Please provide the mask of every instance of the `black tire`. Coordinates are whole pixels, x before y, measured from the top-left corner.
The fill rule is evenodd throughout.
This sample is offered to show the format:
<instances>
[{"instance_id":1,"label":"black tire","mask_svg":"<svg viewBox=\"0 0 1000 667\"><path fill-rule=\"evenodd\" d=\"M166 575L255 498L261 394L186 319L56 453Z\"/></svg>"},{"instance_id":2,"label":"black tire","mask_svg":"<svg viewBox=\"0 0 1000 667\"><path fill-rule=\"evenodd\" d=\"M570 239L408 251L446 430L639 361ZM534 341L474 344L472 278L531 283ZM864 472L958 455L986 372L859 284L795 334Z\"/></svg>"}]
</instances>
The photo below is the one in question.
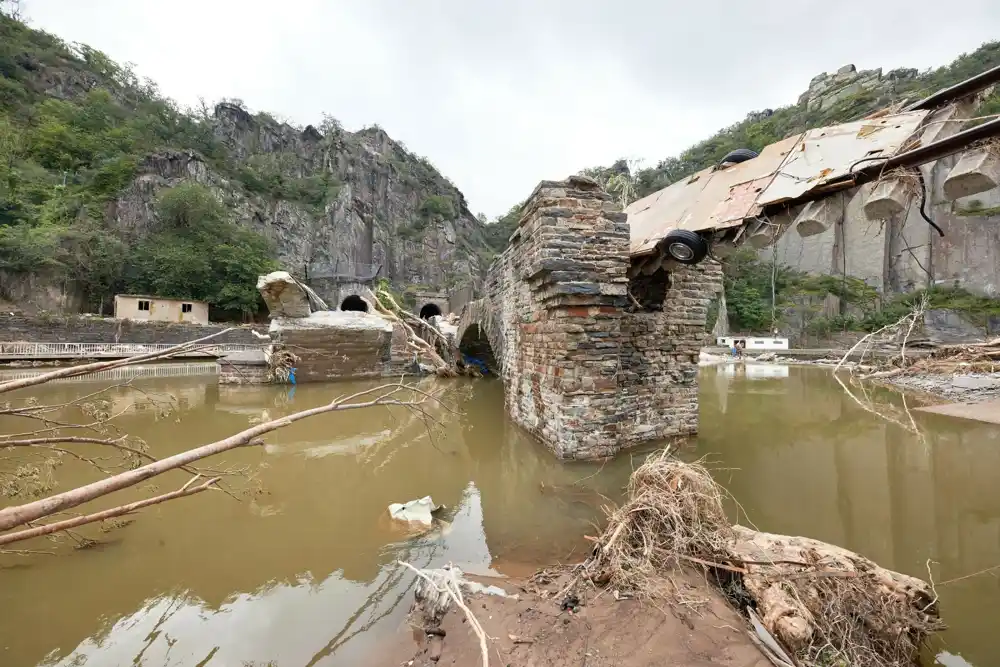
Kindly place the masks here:
<instances>
[{"instance_id":1,"label":"black tire","mask_svg":"<svg viewBox=\"0 0 1000 667\"><path fill-rule=\"evenodd\" d=\"M741 163L752 159L758 157L758 153L750 149L744 149L740 148L732 151L722 158L719 164L732 163Z\"/></svg>"},{"instance_id":2,"label":"black tire","mask_svg":"<svg viewBox=\"0 0 1000 667\"><path fill-rule=\"evenodd\" d=\"M693 265L699 263L707 256L709 249L707 241L700 235L689 230L675 229L667 234L662 243L663 250L667 257L683 264Z\"/></svg>"}]
</instances>

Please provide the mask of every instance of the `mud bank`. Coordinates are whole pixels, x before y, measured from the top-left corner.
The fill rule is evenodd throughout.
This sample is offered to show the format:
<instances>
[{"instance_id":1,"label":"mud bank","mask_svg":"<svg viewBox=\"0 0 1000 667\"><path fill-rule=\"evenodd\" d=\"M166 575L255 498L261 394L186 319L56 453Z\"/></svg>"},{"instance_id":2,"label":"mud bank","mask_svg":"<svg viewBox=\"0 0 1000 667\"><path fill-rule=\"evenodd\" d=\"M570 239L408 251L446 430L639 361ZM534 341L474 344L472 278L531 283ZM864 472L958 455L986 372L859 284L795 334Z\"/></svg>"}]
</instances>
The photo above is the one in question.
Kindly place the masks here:
<instances>
[{"instance_id":1,"label":"mud bank","mask_svg":"<svg viewBox=\"0 0 1000 667\"><path fill-rule=\"evenodd\" d=\"M408 622L415 635L383 664L426 665L616 665L627 667L661 664L825 667L838 664L867 667L916 665L926 638L944 627L938 618L937 596L925 581L883 568L859 554L814 539L765 533L730 523L723 506L725 492L702 465L675 460L667 451L649 457L630 477L627 502L609 514L607 524L583 564L543 572L484 598L481 584L472 582L453 566L423 571L401 562L418 576Z\"/></svg>"},{"instance_id":2,"label":"mud bank","mask_svg":"<svg viewBox=\"0 0 1000 667\"><path fill-rule=\"evenodd\" d=\"M753 644L744 629L745 621L699 573L683 570L673 575L671 584L688 596L691 604L655 604L614 596L614 590L588 588L576 593L566 606L567 594L557 597L572 581L567 568L560 572L546 569L527 579L499 579L468 577L483 584L499 586L518 599L479 594L465 599L489 638L490 665L544 665L554 667L643 667L655 665L770 667L770 663ZM444 616L434 635L419 628L402 628L374 665L429 667L437 665L481 665L480 642L461 611L452 607Z\"/></svg>"},{"instance_id":3,"label":"mud bank","mask_svg":"<svg viewBox=\"0 0 1000 667\"><path fill-rule=\"evenodd\" d=\"M1000 372L995 373L945 374L923 373L884 379L882 382L902 389L929 395L950 401L969 402L975 403L1000 398Z\"/></svg>"}]
</instances>

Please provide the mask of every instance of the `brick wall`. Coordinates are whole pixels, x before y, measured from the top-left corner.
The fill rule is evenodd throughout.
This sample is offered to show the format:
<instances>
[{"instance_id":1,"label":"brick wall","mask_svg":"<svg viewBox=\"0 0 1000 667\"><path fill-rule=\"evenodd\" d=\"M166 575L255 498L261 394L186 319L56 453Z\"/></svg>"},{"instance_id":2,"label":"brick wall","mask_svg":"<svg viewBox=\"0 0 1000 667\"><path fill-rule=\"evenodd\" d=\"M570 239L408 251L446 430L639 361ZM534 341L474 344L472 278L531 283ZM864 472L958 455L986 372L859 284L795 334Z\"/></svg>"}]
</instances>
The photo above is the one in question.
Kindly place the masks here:
<instances>
[{"instance_id":1,"label":"brick wall","mask_svg":"<svg viewBox=\"0 0 1000 667\"><path fill-rule=\"evenodd\" d=\"M0 315L0 342L89 343L116 343L179 344L213 334L230 327L226 325L204 325L162 322L149 322L68 316L35 317ZM250 327L238 327L234 330L216 338L212 342L235 344L259 344L259 340L252 335ZM266 327L253 327L260 332L266 332Z\"/></svg>"},{"instance_id":2,"label":"brick wall","mask_svg":"<svg viewBox=\"0 0 1000 667\"><path fill-rule=\"evenodd\" d=\"M694 268L666 264L652 278L663 283L651 311L634 312L626 292L630 283L629 230L626 217L593 180L574 176L566 181L541 183L526 203L512 243L490 268L483 304L466 312L477 312L502 367L506 408L512 420L539 437L558 457L584 459L608 456L639 442L697 431L697 373L698 352L706 339L705 322L710 298L722 287L719 265L709 262Z\"/></svg>"}]
</instances>

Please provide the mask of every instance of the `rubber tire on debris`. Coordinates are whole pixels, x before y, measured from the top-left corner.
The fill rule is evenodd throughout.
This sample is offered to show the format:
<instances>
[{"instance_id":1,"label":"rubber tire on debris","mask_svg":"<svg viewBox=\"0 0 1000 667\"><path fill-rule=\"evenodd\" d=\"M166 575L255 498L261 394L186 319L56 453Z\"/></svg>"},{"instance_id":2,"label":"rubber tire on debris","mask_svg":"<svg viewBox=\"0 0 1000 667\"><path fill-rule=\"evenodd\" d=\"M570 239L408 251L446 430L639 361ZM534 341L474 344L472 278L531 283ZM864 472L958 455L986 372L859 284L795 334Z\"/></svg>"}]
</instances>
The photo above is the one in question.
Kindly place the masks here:
<instances>
[{"instance_id":1,"label":"rubber tire on debris","mask_svg":"<svg viewBox=\"0 0 1000 667\"><path fill-rule=\"evenodd\" d=\"M662 243L664 251L668 257L680 263L691 265L699 263L707 256L709 248L708 244L704 238L698 234L689 230L675 229L667 234Z\"/></svg>"},{"instance_id":2,"label":"rubber tire on debris","mask_svg":"<svg viewBox=\"0 0 1000 667\"><path fill-rule=\"evenodd\" d=\"M731 163L741 163L752 159L758 157L758 153L750 149L741 148L732 151L721 159L720 164Z\"/></svg>"}]
</instances>

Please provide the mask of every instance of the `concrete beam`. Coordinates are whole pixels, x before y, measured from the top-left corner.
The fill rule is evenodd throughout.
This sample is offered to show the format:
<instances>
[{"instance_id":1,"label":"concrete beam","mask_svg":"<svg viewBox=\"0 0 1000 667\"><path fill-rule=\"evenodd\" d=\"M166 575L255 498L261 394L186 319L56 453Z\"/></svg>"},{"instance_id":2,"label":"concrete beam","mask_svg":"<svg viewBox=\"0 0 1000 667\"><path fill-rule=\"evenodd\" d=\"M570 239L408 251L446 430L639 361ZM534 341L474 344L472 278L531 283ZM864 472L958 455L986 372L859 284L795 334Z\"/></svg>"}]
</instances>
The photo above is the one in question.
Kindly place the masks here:
<instances>
[{"instance_id":1,"label":"concrete beam","mask_svg":"<svg viewBox=\"0 0 1000 667\"><path fill-rule=\"evenodd\" d=\"M888 178L877 182L870 187L863 205L863 211L868 220L886 220L891 219L903 213L908 209L913 193L912 187L908 181L897 178Z\"/></svg>"},{"instance_id":2,"label":"concrete beam","mask_svg":"<svg viewBox=\"0 0 1000 667\"><path fill-rule=\"evenodd\" d=\"M792 223L801 238L821 234L840 222L843 216L842 196L832 196L808 202Z\"/></svg>"},{"instance_id":3,"label":"concrete beam","mask_svg":"<svg viewBox=\"0 0 1000 667\"><path fill-rule=\"evenodd\" d=\"M943 184L943 190L945 197L949 200L955 200L959 198L982 193L1000 186L1000 161L995 153L988 149L978 149L964 154L948 175Z\"/></svg>"}]
</instances>

